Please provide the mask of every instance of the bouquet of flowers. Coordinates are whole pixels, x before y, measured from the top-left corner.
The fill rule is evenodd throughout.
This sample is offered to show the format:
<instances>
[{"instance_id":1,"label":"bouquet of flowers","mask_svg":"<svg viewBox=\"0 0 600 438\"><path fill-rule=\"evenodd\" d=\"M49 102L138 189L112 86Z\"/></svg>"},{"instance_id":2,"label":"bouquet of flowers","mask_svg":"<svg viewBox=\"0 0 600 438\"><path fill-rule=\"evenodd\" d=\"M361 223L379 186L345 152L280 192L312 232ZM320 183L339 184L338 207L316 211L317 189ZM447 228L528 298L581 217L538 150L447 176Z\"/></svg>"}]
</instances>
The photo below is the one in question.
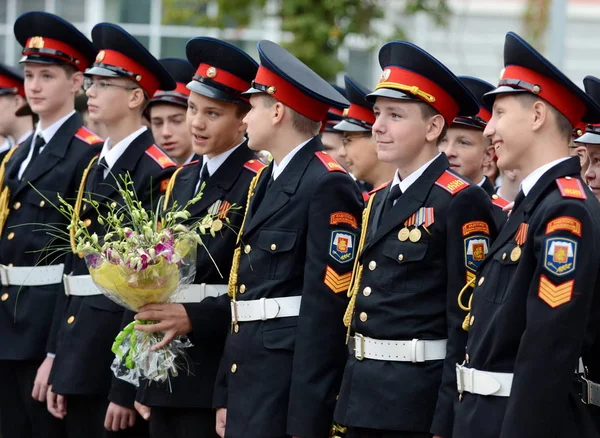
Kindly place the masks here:
<instances>
[{"instance_id":1,"label":"bouquet of flowers","mask_svg":"<svg viewBox=\"0 0 600 438\"><path fill-rule=\"evenodd\" d=\"M196 272L196 253L198 245L203 245L202 236L209 234L213 236L226 225L221 218L228 223L227 214L210 215L194 220L188 211L189 206L199 201L202 195L202 190L182 208L175 201L168 209L166 197L161 197L155 211L147 211L137 197L129 174L122 177L117 189L123 202L119 204L112 202L103 205L91 197L79 199L74 208L60 197L60 210L71 217L69 228L72 249L84 257L92 279L101 292L111 300L135 312L146 304L175 302L182 286L193 282ZM162 340L163 334L142 333L135 330L135 324L151 324L153 321L133 321L124 328L115 339L112 349L116 356L111 369L117 377L137 385L140 376L152 381L163 382L178 374L177 357L185 357L185 350L192 344L185 336L177 338L166 347L153 352L151 348ZM102 236L91 232L80 219L78 213L82 202L86 203L97 212L97 222L102 225L106 233ZM168 187L167 196L172 188Z\"/></svg>"}]
</instances>

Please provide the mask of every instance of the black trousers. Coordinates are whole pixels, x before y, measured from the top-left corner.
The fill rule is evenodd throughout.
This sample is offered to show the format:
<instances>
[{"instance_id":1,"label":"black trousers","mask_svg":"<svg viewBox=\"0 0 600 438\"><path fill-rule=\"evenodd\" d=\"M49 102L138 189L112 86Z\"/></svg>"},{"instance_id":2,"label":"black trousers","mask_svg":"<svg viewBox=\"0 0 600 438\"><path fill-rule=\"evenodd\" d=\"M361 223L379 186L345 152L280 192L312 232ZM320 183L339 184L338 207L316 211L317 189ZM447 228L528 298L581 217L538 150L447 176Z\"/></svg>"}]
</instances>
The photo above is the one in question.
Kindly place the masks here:
<instances>
[{"instance_id":1,"label":"black trousers","mask_svg":"<svg viewBox=\"0 0 600 438\"><path fill-rule=\"evenodd\" d=\"M104 422L109 401L106 395L69 395L66 397L67 407L67 414L65 418L66 433L65 437L72 438L148 438L148 423L140 416L136 414L136 421L134 426L118 432L112 432L105 429Z\"/></svg>"},{"instance_id":2,"label":"black trousers","mask_svg":"<svg viewBox=\"0 0 600 438\"><path fill-rule=\"evenodd\" d=\"M346 438L432 438L432 433L412 432L393 431L372 429L348 427Z\"/></svg>"},{"instance_id":3,"label":"black trousers","mask_svg":"<svg viewBox=\"0 0 600 438\"><path fill-rule=\"evenodd\" d=\"M64 422L53 417L48 411L45 403L34 400L31 395L37 371L42 362L38 360L28 361L0 361L0 435L4 438L61 438L65 437Z\"/></svg>"},{"instance_id":4,"label":"black trousers","mask_svg":"<svg viewBox=\"0 0 600 438\"><path fill-rule=\"evenodd\" d=\"M212 409L190 408L164 407L151 407L151 415L149 420L150 438L218 438L216 431L216 412Z\"/></svg>"}]
</instances>

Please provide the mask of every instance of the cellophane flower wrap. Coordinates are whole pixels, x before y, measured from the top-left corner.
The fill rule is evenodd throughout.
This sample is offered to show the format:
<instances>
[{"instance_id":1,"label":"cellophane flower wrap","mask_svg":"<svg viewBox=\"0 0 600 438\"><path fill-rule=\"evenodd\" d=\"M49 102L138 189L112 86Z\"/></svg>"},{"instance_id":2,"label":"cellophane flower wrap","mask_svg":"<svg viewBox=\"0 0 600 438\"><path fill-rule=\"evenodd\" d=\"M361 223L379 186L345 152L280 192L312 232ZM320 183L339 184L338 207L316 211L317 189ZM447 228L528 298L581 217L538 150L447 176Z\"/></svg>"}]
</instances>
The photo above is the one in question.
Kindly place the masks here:
<instances>
[{"instance_id":1,"label":"cellophane flower wrap","mask_svg":"<svg viewBox=\"0 0 600 438\"><path fill-rule=\"evenodd\" d=\"M175 303L183 285L192 283L196 274L196 257L198 245L203 245L202 235L215 236L228 222L226 211L194 220L188 211L189 206L199 201L202 195L202 190L184 206L180 207L174 201L169 209L164 208L165 200L161 197L155 211L147 211L137 197L131 177L127 174L117 186L123 203L108 202L103 205L90 197L82 200L97 211L97 222L106 230L103 236L90 232L69 204L61 199L62 209L71 215L72 219L69 229L75 241L76 251L84 257L92 279L101 292L111 300L133 311L137 311L146 304ZM111 368L116 377L138 386L140 377L150 381L164 382L177 375L186 358L185 349L193 345L186 336L178 336L165 347L153 352L151 348L163 339L163 333L148 333L135 330L136 324L152 324L154 321L132 321L117 336L112 348L115 358Z\"/></svg>"}]
</instances>

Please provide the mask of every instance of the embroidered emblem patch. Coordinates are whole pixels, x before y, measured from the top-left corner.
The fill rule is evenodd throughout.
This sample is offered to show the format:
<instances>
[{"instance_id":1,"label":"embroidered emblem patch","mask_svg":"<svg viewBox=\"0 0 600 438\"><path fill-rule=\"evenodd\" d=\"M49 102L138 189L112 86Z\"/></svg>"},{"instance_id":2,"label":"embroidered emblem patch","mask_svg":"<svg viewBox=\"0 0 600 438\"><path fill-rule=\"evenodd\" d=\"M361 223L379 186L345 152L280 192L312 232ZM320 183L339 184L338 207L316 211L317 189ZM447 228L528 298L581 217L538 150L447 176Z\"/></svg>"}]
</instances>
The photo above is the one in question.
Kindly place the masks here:
<instances>
[{"instance_id":1,"label":"embroidered emblem patch","mask_svg":"<svg viewBox=\"0 0 600 438\"><path fill-rule=\"evenodd\" d=\"M544 268L551 273L557 276L563 276L574 272L576 264L576 258L577 242L571 239L557 238L550 238L546 240L544 263Z\"/></svg>"},{"instance_id":2,"label":"embroidered emblem patch","mask_svg":"<svg viewBox=\"0 0 600 438\"><path fill-rule=\"evenodd\" d=\"M345 273L340 275L333 269L329 266L327 266L325 275L324 282L334 293L338 293L347 292L348 288L349 288L352 276L352 272Z\"/></svg>"},{"instance_id":3,"label":"embroidered emblem patch","mask_svg":"<svg viewBox=\"0 0 600 438\"><path fill-rule=\"evenodd\" d=\"M555 308L563 304L567 303L572 300L573 293L574 279L558 285L554 284L543 275L541 275L538 293L539 298L551 307Z\"/></svg>"},{"instance_id":4,"label":"embroidered emblem patch","mask_svg":"<svg viewBox=\"0 0 600 438\"><path fill-rule=\"evenodd\" d=\"M352 215L348 213L344 212L335 212L330 215L330 225L348 224L353 228L358 228L357 219Z\"/></svg>"},{"instance_id":5,"label":"embroidered emblem patch","mask_svg":"<svg viewBox=\"0 0 600 438\"><path fill-rule=\"evenodd\" d=\"M335 260L340 263L347 263L353 261L355 254L355 235L344 230L334 230L331 234L330 248L329 255Z\"/></svg>"},{"instance_id":6,"label":"embroidered emblem patch","mask_svg":"<svg viewBox=\"0 0 600 438\"><path fill-rule=\"evenodd\" d=\"M546 235L556 231L561 230L568 231L577 236L581 238L581 222L577 219L570 217L564 216L553 220L548 223L546 229Z\"/></svg>"},{"instance_id":7,"label":"embroidered emblem patch","mask_svg":"<svg viewBox=\"0 0 600 438\"><path fill-rule=\"evenodd\" d=\"M465 239L464 242L465 264L466 268L475 271L477 270L487 254L489 253L490 241L489 237L478 235Z\"/></svg>"},{"instance_id":8,"label":"embroidered emblem patch","mask_svg":"<svg viewBox=\"0 0 600 438\"><path fill-rule=\"evenodd\" d=\"M165 192L168 186L170 180L169 179L165 179L161 181L159 190L161 191L159 192Z\"/></svg>"},{"instance_id":9,"label":"embroidered emblem patch","mask_svg":"<svg viewBox=\"0 0 600 438\"><path fill-rule=\"evenodd\" d=\"M469 235L477 233L481 233L489 235L490 233L488 224L482 221L473 221L467 223L463 225L462 230L463 237L469 236Z\"/></svg>"}]
</instances>

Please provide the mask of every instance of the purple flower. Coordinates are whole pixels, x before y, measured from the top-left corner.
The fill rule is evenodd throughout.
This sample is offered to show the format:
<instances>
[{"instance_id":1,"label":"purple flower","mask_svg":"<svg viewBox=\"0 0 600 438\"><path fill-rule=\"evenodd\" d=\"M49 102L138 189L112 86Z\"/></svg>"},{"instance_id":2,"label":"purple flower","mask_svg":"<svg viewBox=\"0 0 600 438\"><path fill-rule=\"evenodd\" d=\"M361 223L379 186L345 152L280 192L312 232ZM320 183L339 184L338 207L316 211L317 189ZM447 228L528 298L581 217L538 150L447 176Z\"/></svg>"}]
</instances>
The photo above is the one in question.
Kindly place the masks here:
<instances>
[{"instance_id":1,"label":"purple flower","mask_svg":"<svg viewBox=\"0 0 600 438\"><path fill-rule=\"evenodd\" d=\"M160 243L155 246L155 251L156 257L162 256L169 262L171 262L172 257L174 253L174 246L172 245L167 244L163 243Z\"/></svg>"},{"instance_id":2,"label":"purple flower","mask_svg":"<svg viewBox=\"0 0 600 438\"><path fill-rule=\"evenodd\" d=\"M98 253L90 253L86 255L86 261L88 265L89 266L95 269L99 267L102 263L102 256Z\"/></svg>"}]
</instances>

